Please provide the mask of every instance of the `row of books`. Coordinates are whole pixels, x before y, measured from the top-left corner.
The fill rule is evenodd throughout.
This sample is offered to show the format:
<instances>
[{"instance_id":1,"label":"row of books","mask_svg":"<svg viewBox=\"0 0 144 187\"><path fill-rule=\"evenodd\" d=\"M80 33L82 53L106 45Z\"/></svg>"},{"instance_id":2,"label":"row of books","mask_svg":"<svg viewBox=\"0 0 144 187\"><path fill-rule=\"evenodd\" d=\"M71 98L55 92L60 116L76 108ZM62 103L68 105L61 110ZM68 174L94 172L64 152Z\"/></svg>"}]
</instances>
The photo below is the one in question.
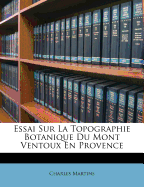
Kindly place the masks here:
<instances>
[{"instance_id":1,"label":"row of books","mask_svg":"<svg viewBox=\"0 0 144 187\"><path fill-rule=\"evenodd\" d=\"M72 74L68 74L64 72L54 72L49 69L47 70L38 70L34 71L34 101L43 105L60 115L64 116L70 120L77 123L106 123L122 123L126 122L131 123L137 122L138 123L142 123L143 100L144 92L143 88L136 85L131 86L129 85L117 83L112 81L93 79L91 77L87 77L79 75Z\"/></svg>"},{"instance_id":2,"label":"row of books","mask_svg":"<svg viewBox=\"0 0 144 187\"><path fill-rule=\"evenodd\" d=\"M1 37L2 43L2 55L5 55L14 57L18 57L18 32L13 33L15 34L6 35L2 35L2 39Z\"/></svg>"},{"instance_id":3,"label":"row of books","mask_svg":"<svg viewBox=\"0 0 144 187\"><path fill-rule=\"evenodd\" d=\"M18 123L19 121L19 107L16 103L11 100L6 96L2 94L2 107L5 112L9 114L9 115L14 121Z\"/></svg>"},{"instance_id":4,"label":"row of books","mask_svg":"<svg viewBox=\"0 0 144 187\"><path fill-rule=\"evenodd\" d=\"M33 0L33 4L39 1L41 0Z\"/></svg>"},{"instance_id":5,"label":"row of books","mask_svg":"<svg viewBox=\"0 0 144 187\"><path fill-rule=\"evenodd\" d=\"M40 121L35 118L34 119L34 123L42 123Z\"/></svg>"},{"instance_id":6,"label":"row of books","mask_svg":"<svg viewBox=\"0 0 144 187\"><path fill-rule=\"evenodd\" d=\"M11 88L16 90L17 92L18 90L18 67L17 63L11 63L13 62L9 63L8 62L6 63L1 63L1 82L11 87Z\"/></svg>"},{"instance_id":7,"label":"row of books","mask_svg":"<svg viewBox=\"0 0 144 187\"><path fill-rule=\"evenodd\" d=\"M142 68L144 64L144 53L143 42L144 38L143 29L144 25L143 21L143 17L142 0L136 0L128 2L106 8L102 10L97 10L69 18L56 21L57 22L46 23L43 25L39 25L34 27L34 58L42 59L55 60L59 60L63 61L93 64L112 65L130 67Z\"/></svg>"},{"instance_id":8,"label":"row of books","mask_svg":"<svg viewBox=\"0 0 144 187\"><path fill-rule=\"evenodd\" d=\"M4 20L16 13L18 12L18 0L12 0L12 1L2 8L2 20Z\"/></svg>"}]
</instances>

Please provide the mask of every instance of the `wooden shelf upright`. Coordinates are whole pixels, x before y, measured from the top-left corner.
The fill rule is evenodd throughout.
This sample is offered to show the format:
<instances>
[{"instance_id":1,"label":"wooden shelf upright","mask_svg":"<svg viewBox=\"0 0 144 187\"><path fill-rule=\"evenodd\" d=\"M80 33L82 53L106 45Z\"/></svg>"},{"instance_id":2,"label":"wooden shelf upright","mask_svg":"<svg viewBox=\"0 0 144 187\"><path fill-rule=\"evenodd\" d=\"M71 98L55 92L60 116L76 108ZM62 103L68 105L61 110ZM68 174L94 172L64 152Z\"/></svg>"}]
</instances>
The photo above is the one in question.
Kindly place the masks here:
<instances>
[{"instance_id":1,"label":"wooden shelf upright","mask_svg":"<svg viewBox=\"0 0 144 187\"><path fill-rule=\"evenodd\" d=\"M34 102L34 70L38 70L40 68L49 67L58 69L62 69L66 71L72 71L76 73L80 73L89 74L93 76L106 77L110 80L119 79L126 82L126 83L130 82L144 87L144 69L132 68L117 67L111 66L93 65L72 63L56 61L52 61L37 59L33 59L33 27L41 23L50 22L55 21L64 17L68 17L70 15L76 15L90 11L92 11L99 8L103 8L124 2L127 0L121 0L117 2L117 0L110 0L108 5L105 0L98 1L88 0L75 0L71 1L67 0L41 0L33 4L32 5L32 0L18 0L18 11L17 13L2 21L0 21L0 81L1 79L1 63L4 62L13 61L18 63L18 92L12 89L1 82L0 83L0 92L8 97L12 100L19 105L19 123L33 123L34 119L35 118L43 123L69 123L71 122L62 116L60 116L43 106ZM14 31L18 31L18 58L7 56L1 55L1 36L4 34L10 34ZM2 98L0 93L0 122L7 123L15 123L6 112L2 108ZM12 0L8 0L0 2L0 6L3 7ZM144 0L143 1L143 24L144 22ZM143 124L144 122L144 103L143 105ZM1 18L1 12L0 15Z\"/></svg>"}]
</instances>

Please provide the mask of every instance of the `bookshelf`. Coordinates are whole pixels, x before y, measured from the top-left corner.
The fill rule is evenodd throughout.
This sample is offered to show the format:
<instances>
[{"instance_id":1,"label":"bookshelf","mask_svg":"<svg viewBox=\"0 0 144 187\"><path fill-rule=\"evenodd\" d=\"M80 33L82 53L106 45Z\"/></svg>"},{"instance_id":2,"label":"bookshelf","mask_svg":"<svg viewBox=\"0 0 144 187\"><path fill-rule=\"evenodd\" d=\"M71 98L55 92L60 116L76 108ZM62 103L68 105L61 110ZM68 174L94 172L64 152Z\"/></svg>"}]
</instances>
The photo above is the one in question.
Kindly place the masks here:
<instances>
[{"instance_id":1,"label":"bookshelf","mask_svg":"<svg viewBox=\"0 0 144 187\"><path fill-rule=\"evenodd\" d=\"M18 31L18 57L13 57L5 56L0 54L0 80L1 78L1 63L3 62L14 61L18 63L18 92L12 89L1 82L0 83L0 92L8 97L19 105L19 121L23 123L32 123L35 118L41 122L46 123L70 123L70 121L65 118L54 113L50 110L45 107L38 104L34 102L34 71L41 68L48 67L55 68L61 70L70 71L78 73L82 73L94 76L102 77L106 77L110 80L118 79L124 82L129 83L137 84L143 87L144 81L144 70L136 68L129 68L109 66L97 65L80 64L65 62L42 60L37 60L33 59L33 27L39 23L50 22L55 21L64 17L69 17L90 11L100 8L104 8L110 6L121 3L126 2L126 0L116 1L118 0L112 0L107 3L105 0L98 1L88 0L75 0L71 1L63 0L41 0L33 4L32 5L32 0L19 0L18 12L17 13L2 21L0 21L0 39L2 34L10 34L14 31ZM14 122L5 111L1 108L2 102L1 93L0 95L0 122L7 123ZM9 0L0 2L0 7L2 7L11 1ZM143 18L144 16L144 0L143 1ZM143 113L143 123L144 121L144 112ZM2 50L0 46L0 52ZM144 105L142 110L144 111Z\"/></svg>"}]
</instances>

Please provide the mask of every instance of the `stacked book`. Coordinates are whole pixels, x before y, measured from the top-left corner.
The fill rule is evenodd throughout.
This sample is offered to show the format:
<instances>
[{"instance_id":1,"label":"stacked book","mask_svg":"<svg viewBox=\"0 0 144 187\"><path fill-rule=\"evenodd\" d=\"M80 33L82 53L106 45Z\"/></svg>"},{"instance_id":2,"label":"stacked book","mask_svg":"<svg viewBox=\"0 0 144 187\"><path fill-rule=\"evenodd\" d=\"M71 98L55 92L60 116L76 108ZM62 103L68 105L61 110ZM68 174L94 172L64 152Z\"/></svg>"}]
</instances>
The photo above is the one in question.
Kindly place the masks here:
<instances>
[{"instance_id":1,"label":"stacked book","mask_svg":"<svg viewBox=\"0 0 144 187\"><path fill-rule=\"evenodd\" d=\"M48 108L54 112L67 118L72 122L81 123L124 123L128 122L135 123L142 123L143 100L144 92L143 87L139 87L136 85L131 86L124 84L111 81L95 79L79 75L72 74L68 74L64 72L55 72L50 69L45 70L38 70L34 71L34 101Z\"/></svg>"},{"instance_id":2,"label":"stacked book","mask_svg":"<svg viewBox=\"0 0 144 187\"><path fill-rule=\"evenodd\" d=\"M18 123L19 121L19 106L14 102L4 95L2 93L2 107L5 112L9 114L9 115L14 121Z\"/></svg>"}]
</instances>

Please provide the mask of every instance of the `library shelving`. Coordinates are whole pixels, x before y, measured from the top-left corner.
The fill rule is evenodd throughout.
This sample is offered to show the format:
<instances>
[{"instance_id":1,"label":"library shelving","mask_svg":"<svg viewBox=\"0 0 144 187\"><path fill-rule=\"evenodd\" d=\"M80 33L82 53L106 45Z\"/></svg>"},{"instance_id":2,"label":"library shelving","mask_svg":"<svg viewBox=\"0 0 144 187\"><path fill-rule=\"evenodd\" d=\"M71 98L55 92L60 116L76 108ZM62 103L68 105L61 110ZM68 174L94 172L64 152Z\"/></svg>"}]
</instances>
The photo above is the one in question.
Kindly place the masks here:
<instances>
[{"instance_id":1,"label":"library shelving","mask_svg":"<svg viewBox=\"0 0 144 187\"><path fill-rule=\"evenodd\" d=\"M81 73L87 74L93 77L103 77L109 80L119 80L120 82L131 83L135 83L140 86L144 86L144 69L127 67L121 67L100 65L80 64L68 62L59 61L55 61L36 59L33 58L34 45L33 30L34 26L41 24L50 22L80 14L81 13L85 13L89 11L93 11L99 8L103 9L103 8L126 2L126 0L116 1L118 0L111 0L107 2L106 0L97 1L89 0L75 0L71 1L65 0L41 0L33 4L31 0L18 0L18 12L4 20L0 22L0 52L2 52L1 43L1 36L4 34L11 34L18 31L18 57L12 57L3 55L0 53L0 79L1 81L1 63L6 63L12 61L17 62L18 66L18 92L8 86L0 82L0 92L9 98L19 106L19 122L24 123L34 123L34 118L38 120L42 123L70 123L70 121L64 117L52 112L52 111L41 105L34 102L34 71L48 67L55 69L63 70L83 74ZM0 93L0 122L7 123L15 123L6 112L2 108L2 97ZM0 2L0 9L8 3L12 1L9 0ZM144 21L144 0L143 1L143 23ZM144 121L144 105L143 107L143 123Z\"/></svg>"}]
</instances>

